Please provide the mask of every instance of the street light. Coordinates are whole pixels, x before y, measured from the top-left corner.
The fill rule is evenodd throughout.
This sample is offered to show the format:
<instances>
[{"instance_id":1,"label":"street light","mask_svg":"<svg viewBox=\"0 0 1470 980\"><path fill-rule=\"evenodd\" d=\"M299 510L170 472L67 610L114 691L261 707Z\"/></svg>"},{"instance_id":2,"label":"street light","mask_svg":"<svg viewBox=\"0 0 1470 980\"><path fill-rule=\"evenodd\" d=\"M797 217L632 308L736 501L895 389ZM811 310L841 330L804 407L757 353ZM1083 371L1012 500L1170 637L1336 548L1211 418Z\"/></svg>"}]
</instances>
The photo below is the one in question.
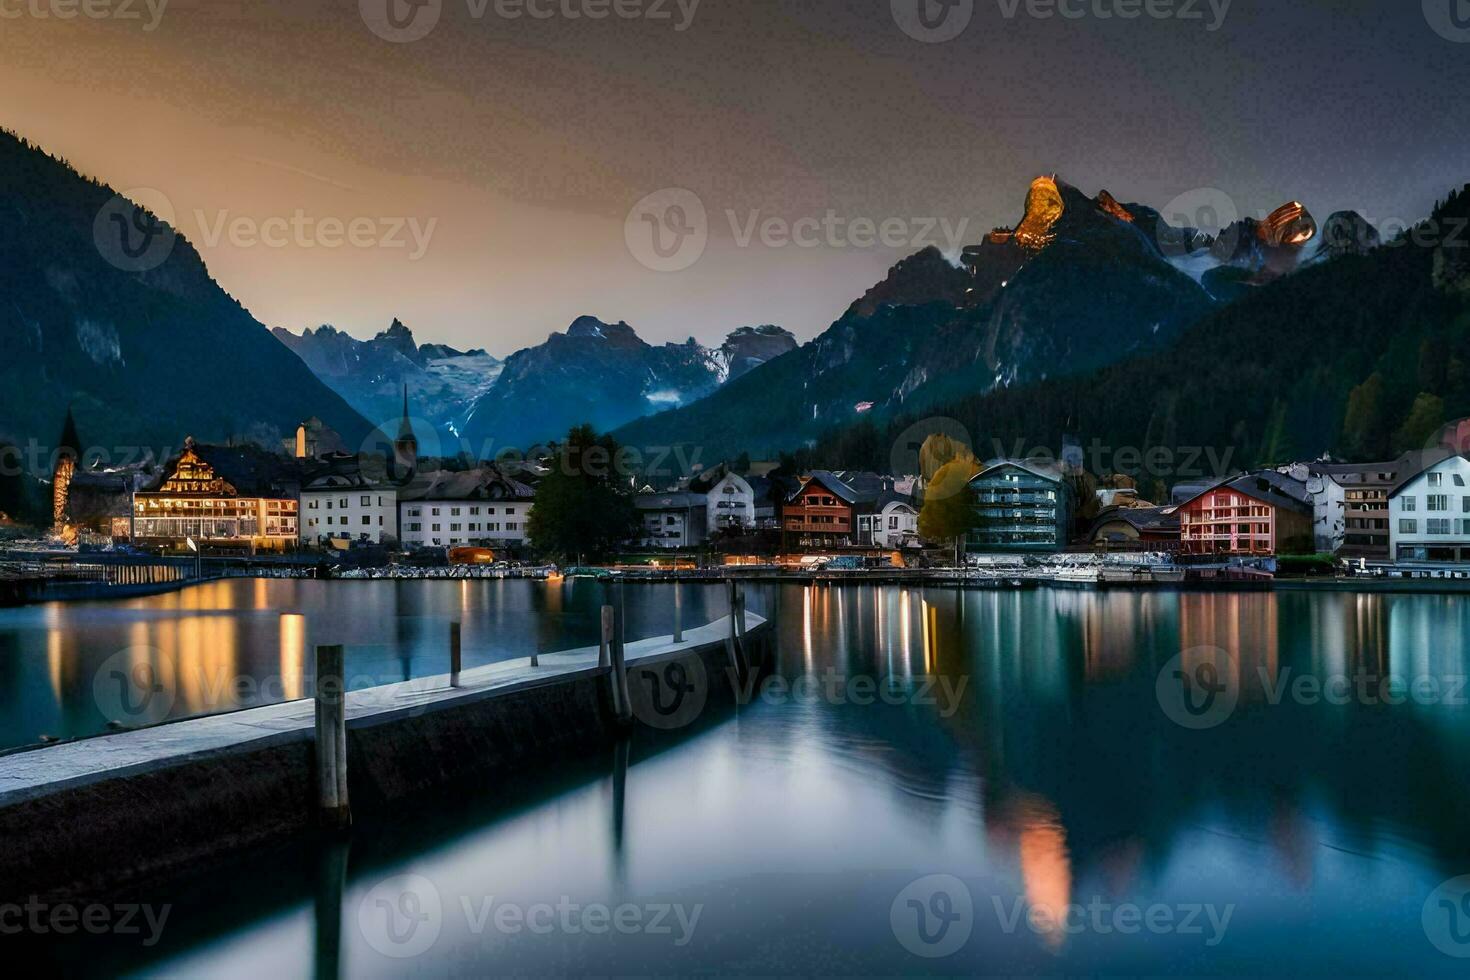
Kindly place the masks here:
<instances>
[{"instance_id":1,"label":"street light","mask_svg":"<svg viewBox=\"0 0 1470 980\"><path fill-rule=\"evenodd\" d=\"M199 546L191 536L186 536L186 543L189 549L196 554L196 579L202 578L202 554Z\"/></svg>"}]
</instances>

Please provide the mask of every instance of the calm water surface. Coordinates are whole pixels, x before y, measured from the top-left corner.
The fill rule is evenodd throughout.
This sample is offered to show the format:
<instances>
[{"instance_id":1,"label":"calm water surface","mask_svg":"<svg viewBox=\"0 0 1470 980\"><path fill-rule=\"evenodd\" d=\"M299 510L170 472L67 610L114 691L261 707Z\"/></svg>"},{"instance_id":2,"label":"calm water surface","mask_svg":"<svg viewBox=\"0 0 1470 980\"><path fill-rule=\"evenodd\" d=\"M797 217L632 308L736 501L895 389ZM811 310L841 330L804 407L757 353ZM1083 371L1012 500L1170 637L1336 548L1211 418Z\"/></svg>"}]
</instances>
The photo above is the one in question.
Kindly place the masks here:
<instances>
[{"instance_id":1,"label":"calm water surface","mask_svg":"<svg viewBox=\"0 0 1470 980\"><path fill-rule=\"evenodd\" d=\"M950 590L785 587L781 590L779 676L797 687L771 686L744 708L674 737L643 734L561 773L531 773L510 784L463 786L447 800L357 828L348 844L267 850L204 876L157 886L138 897L173 906L157 945L124 938L53 949L64 969L202 976L636 974L913 974L1464 975L1470 948L1470 918L1443 882L1470 872L1470 712L1459 680L1470 671L1470 603L1461 597L1288 593L960 593ZM598 597L556 593L540 584L269 583L217 586L119 607L53 607L0 621L6 687L7 737L88 728L86 667L132 642L252 667L284 665L327 636L384 671L420 671L437 655L442 616L463 616L468 647L487 660L584 641ZM666 587L629 589L630 621L653 633L669 607ZM624 907L626 934L589 911ZM1401 698L1381 680L1421 680L1417 694ZM713 616L723 611L717 591L696 600Z\"/></svg>"}]
</instances>

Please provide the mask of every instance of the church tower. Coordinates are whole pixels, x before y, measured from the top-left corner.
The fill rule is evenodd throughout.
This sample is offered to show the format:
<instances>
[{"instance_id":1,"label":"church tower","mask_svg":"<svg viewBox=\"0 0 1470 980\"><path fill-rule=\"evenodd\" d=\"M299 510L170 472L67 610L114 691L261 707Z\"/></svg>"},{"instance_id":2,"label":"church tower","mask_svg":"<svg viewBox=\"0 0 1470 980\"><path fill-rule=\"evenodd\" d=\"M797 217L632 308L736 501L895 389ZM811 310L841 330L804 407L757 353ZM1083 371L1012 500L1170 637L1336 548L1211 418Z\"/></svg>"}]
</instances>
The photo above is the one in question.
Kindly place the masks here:
<instances>
[{"instance_id":1,"label":"church tower","mask_svg":"<svg viewBox=\"0 0 1470 980\"><path fill-rule=\"evenodd\" d=\"M68 526L67 516L70 486L75 473L81 453L80 442L73 416L69 406L65 419L63 430L56 449L52 479L53 499L53 532L69 544L75 542L76 536L75 530Z\"/></svg>"},{"instance_id":2,"label":"church tower","mask_svg":"<svg viewBox=\"0 0 1470 980\"><path fill-rule=\"evenodd\" d=\"M403 411L394 445L394 457L396 468L400 474L409 475L416 471L418 443L409 420L407 384L403 388Z\"/></svg>"}]
</instances>

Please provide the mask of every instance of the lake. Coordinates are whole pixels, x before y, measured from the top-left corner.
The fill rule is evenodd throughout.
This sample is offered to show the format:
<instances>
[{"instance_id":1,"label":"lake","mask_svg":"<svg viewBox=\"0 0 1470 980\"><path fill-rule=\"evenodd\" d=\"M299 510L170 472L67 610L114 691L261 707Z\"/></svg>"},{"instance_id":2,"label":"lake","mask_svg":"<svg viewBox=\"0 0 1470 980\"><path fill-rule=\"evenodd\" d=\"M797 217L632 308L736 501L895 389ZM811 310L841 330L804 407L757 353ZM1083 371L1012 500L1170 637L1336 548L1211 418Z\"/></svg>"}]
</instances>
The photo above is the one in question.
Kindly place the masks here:
<instances>
[{"instance_id":1,"label":"lake","mask_svg":"<svg viewBox=\"0 0 1470 980\"><path fill-rule=\"evenodd\" d=\"M347 843L301 842L248 855L207 873L150 887L135 897L166 918L155 931L59 944L48 951L66 971L291 977L335 972L345 976L611 974L1343 974L1462 975L1470 948L1470 902L1459 876L1470 874L1470 691L1470 603L1463 597L1300 592L1005 592L789 585L752 591L752 609L778 609L779 664L746 705L682 733L645 733L558 772L528 772L512 784L464 786L447 798L357 827ZM37 607L0 614L6 740L89 733L107 726L91 677L108 658L133 648L177 682L176 716L221 706L189 679L188 660L219 661L198 676L275 676L290 697L313 643L346 643L349 673L392 680L442 670L445 623L463 620L467 665L593 641L600 590L593 582L349 583L225 582L131 603ZM628 587L630 636L668 631L669 586ZM686 587L686 623L723 614L721 589Z\"/></svg>"}]
</instances>

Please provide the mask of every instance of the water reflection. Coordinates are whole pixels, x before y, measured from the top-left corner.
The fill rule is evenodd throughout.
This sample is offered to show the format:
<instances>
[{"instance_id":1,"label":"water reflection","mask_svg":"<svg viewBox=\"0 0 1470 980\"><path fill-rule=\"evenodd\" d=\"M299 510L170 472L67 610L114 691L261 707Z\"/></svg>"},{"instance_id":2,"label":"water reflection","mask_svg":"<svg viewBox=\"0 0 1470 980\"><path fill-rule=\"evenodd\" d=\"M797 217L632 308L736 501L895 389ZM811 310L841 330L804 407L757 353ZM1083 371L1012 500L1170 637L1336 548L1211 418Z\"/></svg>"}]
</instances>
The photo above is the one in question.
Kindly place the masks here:
<instances>
[{"instance_id":1,"label":"water reflection","mask_svg":"<svg viewBox=\"0 0 1470 980\"><path fill-rule=\"evenodd\" d=\"M231 880L235 896L223 921L202 912L211 882L167 885L180 922L160 950L107 952L127 965L189 974L222 966L294 973L339 962L341 975L458 974L696 973L1233 974L1453 974L1457 965L1428 944L1419 919L1425 898L1444 879L1470 871L1465 774L1470 757L1465 695L1387 700L1383 678L1441 677L1447 686L1470 672L1470 603L1451 597L1291 593L980 592L788 586L782 594L777 676L783 683L724 720L672 740L638 737L585 759L587 769L554 784L462 788L453 805L408 811L356 832L344 882L334 852L300 856L255 855ZM705 908L697 942L679 948L653 937L479 932L457 910L490 897L509 902L698 903ZM918 960L897 941L889 919L893 897L912 880L939 872L960 877L974 896L974 933L962 951L943 961ZM435 946L409 965L382 955L356 925L360 902L386 877L410 873L429 880L447 911ZM1183 651L1216 651L1241 689L1240 705L1215 727L1195 731L1171 722L1157 699L1159 673ZM1231 922L1217 946L1180 931L1131 935L1076 928L1076 909L1104 905L1231 907ZM485 643L517 599L451 586L413 601L451 606ZM1291 695L1295 680L1362 676L1370 696L1339 701ZM523 610L551 619L579 616L580 597L525 594ZM418 648L433 632L414 617L392 617L396 651ZM630 613L655 618L668 604L666 591L629 590ZM550 644L566 637L527 617L519 625L523 644ZM284 666L286 621L275 615L268 652ZM236 615L237 650L263 624ZM880 692L864 703L851 681L862 676ZM340 892L340 919L320 910ZM306 645L320 625L305 611Z\"/></svg>"}]
</instances>

